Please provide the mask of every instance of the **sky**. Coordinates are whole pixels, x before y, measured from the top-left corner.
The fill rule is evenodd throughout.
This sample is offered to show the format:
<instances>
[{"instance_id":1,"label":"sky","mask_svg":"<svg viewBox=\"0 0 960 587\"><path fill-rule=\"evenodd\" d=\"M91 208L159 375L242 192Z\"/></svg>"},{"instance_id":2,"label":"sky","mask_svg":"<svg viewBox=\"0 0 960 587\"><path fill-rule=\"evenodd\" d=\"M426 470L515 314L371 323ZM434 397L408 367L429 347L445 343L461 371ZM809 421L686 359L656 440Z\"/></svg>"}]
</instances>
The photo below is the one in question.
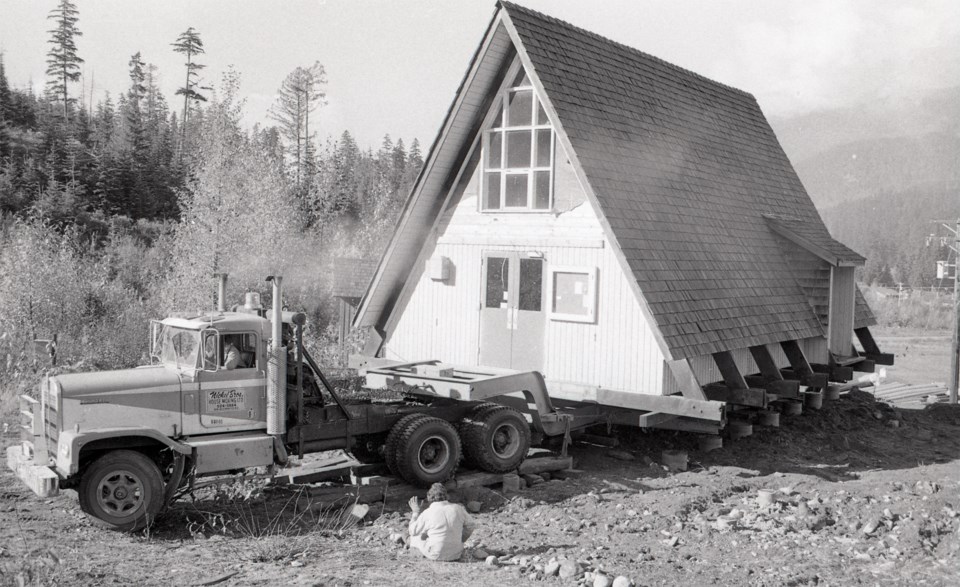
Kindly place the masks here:
<instances>
[{"instance_id":1,"label":"sky","mask_svg":"<svg viewBox=\"0 0 960 587\"><path fill-rule=\"evenodd\" d=\"M495 10L494 0L75 0L80 12L78 50L84 61L84 85L98 102L108 90L114 97L127 90L129 57L139 50L144 61L158 66L160 85L172 107L177 107L174 92L184 78L183 56L173 53L170 44L189 26L198 30L206 48L202 85L217 86L223 72L231 66L241 74L247 124L268 123L267 113L285 76L295 68L319 61L327 71L327 102L317 113L321 141L349 130L361 146L376 148L386 133L409 142L416 136L426 148L434 138L456 90ZM849 107L879 99L915 99L931 89L960 85L960 3L956 0L723 0L517 0L522 4L754 94L768 116L784 117L817 110ZM10 83L16 87L43 87L49 23L45 18L57 0L0 0L0 45Z\"/></svg>"}]
</instances>

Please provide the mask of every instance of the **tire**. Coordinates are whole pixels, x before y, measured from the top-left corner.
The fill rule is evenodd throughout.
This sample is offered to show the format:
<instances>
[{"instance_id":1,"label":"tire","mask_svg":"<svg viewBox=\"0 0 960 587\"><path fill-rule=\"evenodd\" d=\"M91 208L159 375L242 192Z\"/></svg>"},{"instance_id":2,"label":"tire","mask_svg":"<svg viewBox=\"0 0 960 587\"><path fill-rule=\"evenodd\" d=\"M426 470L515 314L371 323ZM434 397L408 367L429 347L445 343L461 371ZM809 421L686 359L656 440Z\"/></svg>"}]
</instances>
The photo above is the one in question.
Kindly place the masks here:
<instances>
[{"instance_id":1,"label":"tire","mask_svg":"<svg viewBox=\"0 0 960 587\"><path fill-rule=\"evenodd\" d=\"M523 415L518 411L506 406L497 406L491 409L484 409L473 413L462 421L460 428L465 460L474 467L493 473L504 473L516 469L525 458L530 446L530 427Z\"/></svg>"},{"instance_id":2,"label":"tire","mask_svg":"<svg viewBox=\"0 0 960 587\"><path fill-rule=\"evenodd\" d=\"M380 449L384 443L384 436L382 435L369 435L357 437L355 441L356 443L350 450L351 453L360 463L367 464L379 463L384 461L384 456Z\"/></svg>"},{"instance_id":3,"label":"tire","mask_svg":"<svg viewBox=\"0 0 960 587\"><path fill-rule=\"evenodd\" d=\"M432 484L445 481L451 477L456 469L460 458L461 442L456 430L448 421L432 417L425 417L411 421L404 430L397 445L396 464L400 475L410 484L421 487L426 487Z\"/></svg>"},{"instance_id":4,"label":"tire","mask_svg":"<svg viewBox=\"0 0 960 587\"><path fill-rule=\"evenodd\" d=\"M396 461L397 450L400 439L405 429L413 422L420 419L429 417L423 413L414 413L404 416L394 424L387 436L384 446L384 460L390 472L395 475L399 474Z\"/></svg>"},{"instance_id":5,"label":"tire","mask_svg":"<svg viewBox=\"0 0 960 587\"><path fill-rule=\"evenodd\" d=\"M457 430L460 435L463 446L463 461L469 467L475 469L481 469L480 464L476 462L467 447L468 444L467 439L471 433L469 429L477 424L486 412L502 407L502 405L490 402L486 402L478 405L471 410L457 425Z\"/></svg>"},{"instance_id":6,"label":"tire","mask_svg":"<svg viewBox=\"0 0 960 587\"><path fill-rule=\"evenodd\" d=\"M160 470L154 462L142 453L128 450L117 450L106 454L92 463L82 476L78 490L81 509L99 526L111 529L131 532L139 530L153 521L159 513L163 504L163 480Z\"/></svg>"}]
</instances>

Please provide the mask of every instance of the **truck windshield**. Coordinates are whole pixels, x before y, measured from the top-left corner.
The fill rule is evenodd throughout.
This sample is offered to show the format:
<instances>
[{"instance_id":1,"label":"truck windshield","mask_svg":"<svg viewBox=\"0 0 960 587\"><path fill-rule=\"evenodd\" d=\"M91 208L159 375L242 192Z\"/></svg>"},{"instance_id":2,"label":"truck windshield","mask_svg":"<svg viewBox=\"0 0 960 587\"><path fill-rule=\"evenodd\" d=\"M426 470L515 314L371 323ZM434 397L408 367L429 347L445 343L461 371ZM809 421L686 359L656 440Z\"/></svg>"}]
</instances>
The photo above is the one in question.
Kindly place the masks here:
<instances>
[{"instance_id":1,"label":"truck windshield","mask_svg":"<svg viewBox=\"0 0 960 587\"><path fill-rule=\"evenodd\" d=\"M160 336L160 351L159 356L162 363L177 367L196 368L197 366L200 344L200 332L196 330L190 330L168 326L164 326Z\"/></svg>"}]
</instances>

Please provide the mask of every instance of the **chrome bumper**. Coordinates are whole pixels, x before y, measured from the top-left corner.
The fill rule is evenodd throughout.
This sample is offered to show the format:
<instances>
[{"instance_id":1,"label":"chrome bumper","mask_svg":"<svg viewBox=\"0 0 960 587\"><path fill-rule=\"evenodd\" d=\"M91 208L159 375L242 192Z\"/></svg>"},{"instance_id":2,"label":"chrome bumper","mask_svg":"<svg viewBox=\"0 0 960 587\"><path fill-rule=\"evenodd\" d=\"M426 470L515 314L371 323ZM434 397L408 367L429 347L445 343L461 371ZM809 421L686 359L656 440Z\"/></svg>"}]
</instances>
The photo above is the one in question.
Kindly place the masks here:
<instances>
[{"instance_id":1,"label":"chrome bumper","mask_svg":"<svg viewBox=\"0 0 960 587\"><path fill-rule=\"evenodd\" d=\"M59 477L49 466L39 465L34 462L32 444L28 442L24 442L7 448L7 464L10 469L15 472L18 478L40 497L49 497L56 496L59 492Z\"/></svg>"}]
</instances>

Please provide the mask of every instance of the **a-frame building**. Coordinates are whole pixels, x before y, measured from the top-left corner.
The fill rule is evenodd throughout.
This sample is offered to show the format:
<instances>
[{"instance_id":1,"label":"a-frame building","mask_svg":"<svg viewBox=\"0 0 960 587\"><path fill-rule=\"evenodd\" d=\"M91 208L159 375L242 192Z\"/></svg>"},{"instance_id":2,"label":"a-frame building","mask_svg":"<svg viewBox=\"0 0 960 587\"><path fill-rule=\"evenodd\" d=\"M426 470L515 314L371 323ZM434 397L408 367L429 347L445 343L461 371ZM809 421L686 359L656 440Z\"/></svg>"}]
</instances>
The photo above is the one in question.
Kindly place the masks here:
<instances>
[{"instance_id":1,"label":"a-frame building","mask_svg":"<svg viewBox=\"0 0 960 587\"><path fill-rule=\"evenodd\" d=\"M692 399L730 399L747 388L775 389L784 376L811 385L850 376L849 364L870 370L873 360L888 362L891 357L880 354L867 329L875 321L853 281L853 270L865 259L831 237L753 96L553 18L501 1L458 91L355 318L354 326L373 328L368 353L400 361L439 359L446 363L541 371L552 395L574 399L616 398L623 407L648 408L631 397L681 394ZM859 354L852 343L855 331L863 347Z\"/></svg>"}]
</instances>

